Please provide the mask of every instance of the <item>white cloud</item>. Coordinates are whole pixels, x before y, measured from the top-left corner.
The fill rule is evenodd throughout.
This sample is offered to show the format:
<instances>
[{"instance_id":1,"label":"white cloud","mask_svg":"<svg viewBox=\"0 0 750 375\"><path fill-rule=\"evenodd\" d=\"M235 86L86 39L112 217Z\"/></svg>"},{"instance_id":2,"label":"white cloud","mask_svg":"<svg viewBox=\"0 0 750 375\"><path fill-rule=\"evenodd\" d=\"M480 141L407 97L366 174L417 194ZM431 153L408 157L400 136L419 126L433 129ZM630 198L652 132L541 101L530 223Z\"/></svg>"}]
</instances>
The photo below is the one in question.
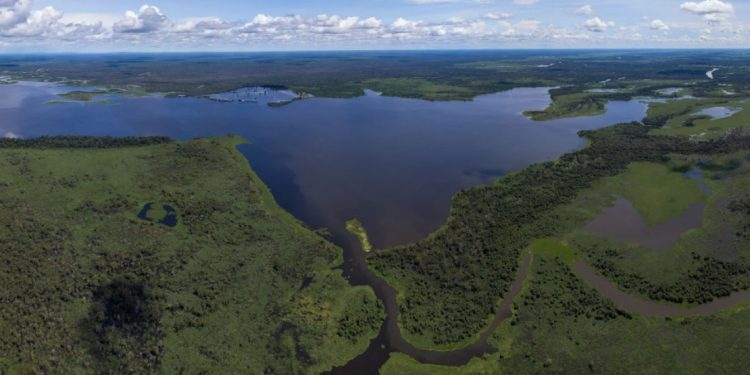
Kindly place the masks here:
<instances>
[{"instance_id":1,"label":"white cloud","mask_svg":"<svg viewBox=\"0 0 750 375\"><path fill-rule=\"evenodd\" d=\"M409 3L420 5L446 4L457 3L466 3L485 4L489 4L494 2L494 0L405 0Z\"/></svg>"},{"instance_id":2,"label":"white cloud","mask_svg":"<svg viewBox=\"0 0 750 375\"><path fill-rule=\"evenodd\" d=\"M513 0L514 5L515 4L522 5L531 5L536 3L540 0Z\"/></svg>"},{"instance_id":3,"label":"white cloud","mask_svg":"<svg viewBox=\"0 0 750 375\"><path fill-rule=\"evenodd\" d=\"M735 12L734 6L731 3L719 0L706 0L699 2L686 2L681 4L681 9L688 12L698 15L702 15L708 22L723 22L734 16Z\"/></svg>"},{"instance_id":4,"label":"white cloud","mask_svg":"<svg viewBox=\"0 0 750 375\"><path fill-rule=\"evenodd\" d=\"M0 30L9 28L26 21L30 14L32 2L31 0L2 0L0 3Z\"/></svg>"},{"instance_id":5,"label":"white cloud","mask_svg":"<svg viewBox=\"0 0 750 375\"><path fill-rule=\"evenodd\" d=\"M483 15L483 18L490 20L506 20L511 18L513 16L509 13L503 12L499 13L489 12Z\"/></svg>"},{"instance_id":6,"label":"white cloud","mask_svg":"<svg viewBox=\"0 0 750 375\"><path fill-rule=\"evenodd\" d=\"M650 24L650 28L654 30L658 30L665 31L669 30L670 28L667 24L660 19L654 19Z\"/></svg>"},{"instance_id":7,"label":"white cloud","mask_svg":"<svg viewBox=\"0 0 750 375\"><path fill-rule=\"evenodd\" d=\"M143 5L137 13L132 11L127 11L123 19L122 19L114 25L114 31L120 33L146 33L159 30L168 25L167 17L163 15L158 7L149 5Z\"/></svg>"},{"instance_id":8,"label":"white cloud","mask_svg":"<svg viewBox=\"0 0 750 375\"><path fill-rule=\"evenodd\" d=\"M88 13L64 14L54 7L34 8L31 0L0 0L0 50L30 50L35 48L53 50L192 50L335 49L400 48L433 48L554 47L681 46L700 45L701 41L711 41L723 45L746 47L748 26L738 22L717 22L713 20L729 20L734 14L734 7L726 1L711 0L683 3L685 11L707 18L709 25L700 22L668 23L654 17L642 20L636 17L637 24L616 27L615 23L594 16L594 10L590 5L578 8L576 13L584 16L582 26L566 28L531 19L516 20L508 13L496 11L474 16L463 15L440 20L432 16L424 20L408 17L381 18L323 14L314 16L292 14L279 16L262 14L240 21L209 17L201 17L173 20L156 6L145 5L120 17L106 14ZM467 4L489 3L494 0L413 0L422 3L451 2ZM693 30L694 34L653 32L644 37L639 33L648 28L659 31L674 30ZM517 0L513 3L539 3L532 0ZM560 9L570 11L569 4ZM573 13L567 13L568 18L574 19Z\"/></svg>"},{"instance_id":9,"label":"white cloud","mask_svg":"<svg viewBox=\"0 0 750 375\"><path fill-rule=\"evenodd\" d=\"M592 32L604 32L610 27L616 26L614 22L606 22L598 17L594 17L584 22L584 27Z\"/></svg>"},{"instance_id":10,"label":"white cloud","mask_svg":"<svg viewBox=\"0 0 750 375\"><path fill-rule=\"evenodd\" d=\"M83 24L95 24L100 23L107 28L111 28L116 23L120 20L120 17L116 15L101 13L84 13L65 13L60 21L64 23Z\"/></svg>"},{"instance_id":11,"label":"white cloud","mask_svg":"<svg viewBox=\"0 0 750 375\"><path fill-rule=\"evenodd\" d=\"M575 14L580 15L589 15L593 14L593 9L591 5L584 5L576 10L575 13Z\"/></svg>"}]
</instances>

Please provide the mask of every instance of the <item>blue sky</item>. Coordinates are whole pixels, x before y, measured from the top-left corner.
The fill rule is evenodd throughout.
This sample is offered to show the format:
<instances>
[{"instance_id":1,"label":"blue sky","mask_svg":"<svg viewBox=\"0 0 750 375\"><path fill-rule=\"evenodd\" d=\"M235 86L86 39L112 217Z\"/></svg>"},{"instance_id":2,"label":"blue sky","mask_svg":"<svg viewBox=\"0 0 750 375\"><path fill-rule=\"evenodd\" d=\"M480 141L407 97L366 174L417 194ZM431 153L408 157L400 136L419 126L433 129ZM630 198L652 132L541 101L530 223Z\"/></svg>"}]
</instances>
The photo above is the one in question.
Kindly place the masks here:
<instances>
[{"instance_id":1,"label":"blue sky","mask_svg":"<svg viewBox=\"0 0 750 375\"><path fill-rule=\"evenodd\" d=\"M744 0L629 0L398 0L259 0L251 1L229 0L200 1L194 0L104 1L98 0L0 0L0 51L105 51L286 50L482 48L677 48L750 47L750 1Z\"/></svg>"}]
</instances>

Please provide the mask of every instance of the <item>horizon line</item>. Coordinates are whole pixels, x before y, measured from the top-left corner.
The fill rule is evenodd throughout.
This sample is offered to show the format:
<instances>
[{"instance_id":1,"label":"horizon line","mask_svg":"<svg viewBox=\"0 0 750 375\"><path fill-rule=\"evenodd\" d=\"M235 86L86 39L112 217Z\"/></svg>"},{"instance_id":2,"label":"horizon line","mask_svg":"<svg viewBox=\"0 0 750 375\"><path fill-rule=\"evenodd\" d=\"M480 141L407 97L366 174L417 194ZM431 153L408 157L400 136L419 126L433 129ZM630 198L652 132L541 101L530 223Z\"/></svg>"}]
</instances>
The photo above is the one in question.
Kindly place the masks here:
<instances>
[{"instance_id":1,"label":"horizon line","mask_svg":"<svg viewBox=\"0 0 750 375\"><path fill-rule=\"evenodd\" d=\"M591 48L576 48L556 47L554 48L439 48L385 49L323 49L315 50L311 49L287 50L228 50L222 51L200 50L168 51L143 50L131 51L123 50L101 51L47 51L25 52L18 51L0 52L0 57L11 55L82 55L125 54L252 54L275 53L367 53L390 52L492 52L515 51L628 51L648 51L655 52L662 51L666 52L673 51L750 51L750 47L676 47L672 48L656 47L613 47Z\"/></svg>"}]
</instances>

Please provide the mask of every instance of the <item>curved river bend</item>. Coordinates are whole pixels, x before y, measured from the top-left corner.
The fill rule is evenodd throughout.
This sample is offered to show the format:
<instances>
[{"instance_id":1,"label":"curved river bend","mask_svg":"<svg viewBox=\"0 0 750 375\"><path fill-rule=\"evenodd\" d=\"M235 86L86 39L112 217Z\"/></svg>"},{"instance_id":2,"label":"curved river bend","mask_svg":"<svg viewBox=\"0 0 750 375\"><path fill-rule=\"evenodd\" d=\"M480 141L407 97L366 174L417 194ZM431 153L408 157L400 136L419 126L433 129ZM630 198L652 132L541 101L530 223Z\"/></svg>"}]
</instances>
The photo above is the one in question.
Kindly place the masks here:
<instances>
[{"instance_id":1,"label":"curved river bend","mask_svg":"<svg viewBox=\"0 0 750 375\"><path fill-rule=\"evenodd\" d=\"M586 144L576 132L631 121L639 121L645 116L646 105L640 101L610 102L604 115L534 123L522 115L521 111L544 109L550 102L548 88L523 88L478 97L472 102L435 102L379 96L371 92L355 99L307 99L278 108L252 103L226 103L197 98L127 97L108 96L106 104L82 103L47 104L60 99L57 94L81 88L63 87L48 83L0 84L0 135L28 137L44 135L144 136L160 135L183 139L236 133L254 143L239 148L271 190L282 207L313 228L329 227L336 243L345 249L344 273L354 285L370 285L385 304L388 316L379 337L372 341L368 351L335 373L376 373L391 351L403 351L421 361L445 364L459 364L490 350L483 341L493 330L488 330L477 343L457 352L434 353L417 350L404 342L395 323L398 312L393 289L369 272L356 239L344 230L345 221L356 217L364 224L375 247L382 248L419 240L438 228L448 215L452 195L462 189L491 181L496 177L538 162L553 160Z\"/></svg>"}]
</instances>

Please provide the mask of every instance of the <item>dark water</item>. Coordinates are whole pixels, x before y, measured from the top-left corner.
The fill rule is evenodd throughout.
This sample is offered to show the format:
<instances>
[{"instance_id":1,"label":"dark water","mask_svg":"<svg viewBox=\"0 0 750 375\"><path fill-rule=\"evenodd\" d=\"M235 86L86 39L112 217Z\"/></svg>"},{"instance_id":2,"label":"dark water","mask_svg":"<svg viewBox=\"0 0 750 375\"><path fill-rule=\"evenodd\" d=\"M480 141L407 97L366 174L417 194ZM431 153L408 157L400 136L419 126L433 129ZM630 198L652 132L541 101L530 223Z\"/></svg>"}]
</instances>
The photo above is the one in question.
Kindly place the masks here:
<instances>
[{"instance_id":1,"label":"dark water","mask_svg":"<svg viewBox=\"0 0 750 375\"><path fill-rule=\"evenodd\" d=\"M586 263L576 260L571 267L603 296L612 301L619 307L629 312L649 317L700 316L714 314L723 311L750 300L750 291L735 292L726 297L718 298L709 303L690 307L656 302L647 300L627 294L603 277L598 274Z\"/></svg>"},{"instance_id":2,"label":"dark water","mask_svg":"<svg viewBox=\"0 0 750 375\"><path fill-rule=\"evenodd\" d=\"M165 215L157 221L160 224L170 227L175 227L178 222L177 212L172 206L168 205L163 205L162 207L165 213ZM152 210L154 203L146 203L138 214L138 218L145 221L153 221L148 214Z\"/></svg>"},{"instance_id":3,"label":"dark water","mask_svg":"<svg viewBox=\"0 0 750 375\"><path fill-rule=\"evenodd\" d=\"M367 352L337 373L374 373L394 350L403 351L424 362L460 364L489 349L482 342L463 351L440 354L419 351L403 343L395 323L398 312L393 289L368 271L356 238L343 228L346 220L357 217L366 228L374 247L381 248L419 240L433 231L446 220L453 194L464 188L492 181L494 177L536 162L551 160L585 145L577 131L643 119L647 107L639 101L609 103L604 115L533 123L522 115L522 111L546 108L550 101L547 88L525 88L479 97L471 102L439 102L383 97L371 93L356 99L307 99L278 108L245 102L224 103L198 98L164 98L153 96L139 98L107 97L109 104L45 104L57 98L54 94L70 90L52 84L25 84L0 85L0 135L28 137L43 135L163 135L181 139L203 136L238 134L254 143L239 148L270 189L281 206L313 228L330 228L335 242L345 249L344 273L354 285L371 285L386 306L388 317L379 337L373 341Z\"/></svg>"},{"instance_id":4,"label":"dark water","mask_svg":"<svg viewBox=\"0 0 750 375\"><path fill-rule=\"evenodd\" d=\"M682 234L691 229L698 228L702 225L705 203L697 203L691 206L683 213L665 222L650 226L629 200L619 195L614 206L606 209L602 214L586 225L585 230L593 234L622 242L637 243L654 250L662 251L669 250L678 242Z\"/></svg>"},{"instance_id":5,"label":"dark water","mask_svg":"<svg viewBox=\"0 0 750 375\"><path fill-rule=\"evenodd\" d=\"M686 172L685 176L693 180L698 181L700 189L707 195L712 195L712 188L706 183L703 169L698 168L694 168Z\"/></svg>"}]
</instances>

